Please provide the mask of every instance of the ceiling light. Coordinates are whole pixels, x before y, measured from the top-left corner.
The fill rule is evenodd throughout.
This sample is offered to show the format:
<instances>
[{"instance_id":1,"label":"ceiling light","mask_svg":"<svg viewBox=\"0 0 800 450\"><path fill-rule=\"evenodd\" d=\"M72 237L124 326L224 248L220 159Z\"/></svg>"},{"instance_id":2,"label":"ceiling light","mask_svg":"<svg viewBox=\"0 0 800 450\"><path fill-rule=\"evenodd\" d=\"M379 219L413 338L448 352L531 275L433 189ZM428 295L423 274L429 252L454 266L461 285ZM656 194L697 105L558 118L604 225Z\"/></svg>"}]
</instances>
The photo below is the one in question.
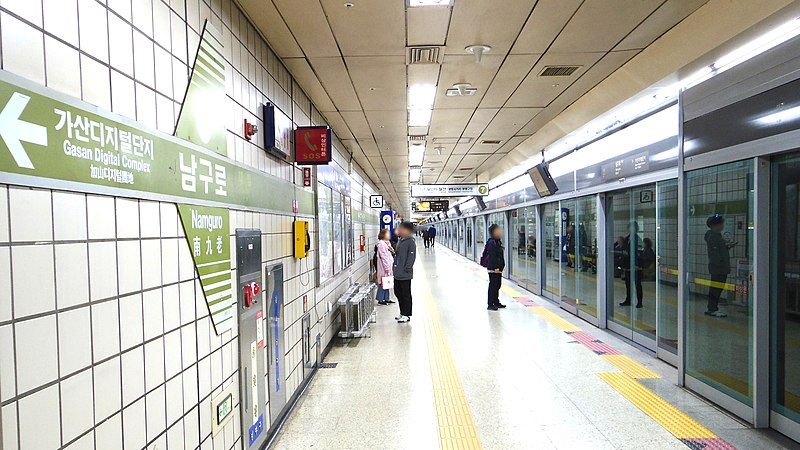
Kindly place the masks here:
<instances>
[{"instance_id":1,"label":"ceiling light","mask_svg":"<svg viewBox=\"0 0 800 450\"><path fill-rule=\"evenodd\" d=\"M354 7L354 4L349 2L345 3L344 2L344 6L349 9Z\"/></svg>"},{"instance_id":2,"label":"ceiling light","mask_svg":"<svg viewBox=\"0 0 800 450\"><path fill-rule=\"evenodd\" d=\"M786 122L797 120L800 116L800 106L797 106L771 113L755 119L755 122L761 125L769 126L776 125Z\"/></svg>"},{"instance_id":3,"label":"ceiling light","mask_svg":"<svg viewBox=\"0 0 800 450\"><path fill-rule=\"evenodd\" d=\"M425 146L417 144L409 145L409 167L418 167L422 166L424 158Z\"/></svg>"},{"instance_id":4,"label":"ceiling light","mask_svg":"<svg viewBox=\"0 0 800 450\"><path fill-rule=\"evenodd\" d=\"M430 122L432 113L432 109L416 109L414 110L409 110L408 115L408 127L427 127Z\"/></svg>"},{"instance_id":5,"label":"ceiling light","mask_svg":"<svg viewBox=\"0 0 800 450\"><path fill-rule=\"evenodd\" d=\"M448 6L451 4L451 0L409 0L409 7L433 6Z\"/></svg>"},{"instance_id":6,"label":"ceiling light","mask_svg":"<svg viewBox=\"0 0 800 450\"><path fill-rule=\"evenodd\" d=\"M435 150L437 155L441 155L444 148L445 147L438 146L434 148L436 149Z\"/></svg>"},{"instance_id":7,"label":"ceiling light","mask_svg":"<svg viewBox=\"0 0 800 450\"><path fill-rule=\"evenodd\" d=\"M421 176L421 168L413 168L409 170L409 181L413 183L416 183L420 182Z\"/></svg>"},{"instance_id":8,"label":"ceiling light","mask_svg":"<svg viewBox=\"0 0 800 450\"><path fill-rule=\"evenodd\" d=\"M427 109L432 108L435 99L436 91L436 86L433 84L415 84L408 87L408 109Z\"/></svg>"},{"instance_id":9,"label":"ceiling light","mask_svg":"<svg viewBox=\"0 0 800 450\"><path fill-rule=\"evenodd\" d=\"M490 46L481 44L473 45L466 46L465 51L474 55L477 63L480 63L482 58L483 53L489 52L492 48Z\"/></svg>"}]
</instances>

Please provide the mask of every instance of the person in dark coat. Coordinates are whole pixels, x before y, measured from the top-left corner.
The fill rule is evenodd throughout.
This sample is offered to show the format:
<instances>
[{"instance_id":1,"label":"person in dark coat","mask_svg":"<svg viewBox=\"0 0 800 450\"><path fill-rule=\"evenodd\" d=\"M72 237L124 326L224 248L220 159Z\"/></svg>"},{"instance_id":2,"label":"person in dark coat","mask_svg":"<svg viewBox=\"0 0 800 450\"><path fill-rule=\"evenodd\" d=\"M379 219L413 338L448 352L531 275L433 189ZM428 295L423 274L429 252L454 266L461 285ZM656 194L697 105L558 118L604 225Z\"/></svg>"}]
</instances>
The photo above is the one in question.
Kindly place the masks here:
<instances>
[{"instance_id":1,"label":"person in dark coat","mask_svg":"<svg viewBox=\"0 0 800 450\"><path fill-rule=\"evenodd\" d=\"M430 247L434 247L435 245L435 240L437 233L436 229L433 225L429 227L428 232Z\"/></svg>"},{"instance_id":2,"label":"person in dark coat","mask_svg":"<svg viewBox=\"0 0 800 450\"><path fill-rule=\"evenodd\" d=\"M499 302L499 292L502 282L502 273L505 267L504 250L501 240L502 234L502 228L496 224L492 224L489 228L489 233L490 237L486 243L484 249L484 253L481 259L481 264L487 269L489 277L488 296L488 305L487 309L495 311L507 307Z\"/></svg>"},{"instance_id":3,"label":"person in dark coat","mask_svg":"<svg viewBox=\"0 0 800 450\"><path fill-rule=\"evenodd\" d=\"M414 237L414 224L406 221L401 223L398 228L399 232L399 239L396 246L394 264L393 263L394 286L395 295L398 300L400 311L400 315L395 319L400 323L409 322L412 314L412 299L411 282L413 278L413 268L416 257L416 243Z\"/></svg>"},{"instance_id":4,"label":"person in dark coat","mask_svg":"<svg viewBox=\"0 0 800 450\"><path fill-rule=\"evenodd\" d=\"M718 306L721 294L726 285L728 276L731 272L730 261L730 249L736 245L736 242L727 242L721 233L724 228L725 220L720 214L714 214L707 219L707 227L709 228L704 237L707 246L709 278L710 282L706 315L717 317L724 317L728 316L724 312L720 311Z\"/></svg>"}]
</instances>

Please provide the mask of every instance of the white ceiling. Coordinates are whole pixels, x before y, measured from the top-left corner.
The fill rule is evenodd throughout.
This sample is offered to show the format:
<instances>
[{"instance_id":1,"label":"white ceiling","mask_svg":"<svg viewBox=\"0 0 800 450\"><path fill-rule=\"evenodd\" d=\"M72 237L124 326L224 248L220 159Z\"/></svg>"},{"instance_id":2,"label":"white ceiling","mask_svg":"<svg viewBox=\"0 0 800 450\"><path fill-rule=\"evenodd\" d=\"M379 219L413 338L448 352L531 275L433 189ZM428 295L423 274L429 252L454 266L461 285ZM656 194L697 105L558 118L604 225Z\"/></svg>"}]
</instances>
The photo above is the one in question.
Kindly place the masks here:
<instances>
[{"instance_id":1,"label":"white ceiling","mask_svg":"<svg viewBox=\"0 0 800 450\"><path fill-rule=\"evenodd\" d=\"M353 7L345 7L346 0L238 0L356 160L397 209L409 218L408 134L428 135L423 177L425 183L470 182L505 158L508 153L708 0L454 0L451 6L406 8L403 0L349 0ZM428 80L438 85L430 127L410 130L407 126L407 85ZM407 46L443 46L442 64L406 65ZM577 65L581 67L569 77L540 77L541 70L550 65ZM473 97L445 97L445 90L455 83L469 83L479 90ZM492 46L479 64L464 48L477 43ZM499 145L482 144L482 140L501 140Z\"/></svg>"}]
</instances>

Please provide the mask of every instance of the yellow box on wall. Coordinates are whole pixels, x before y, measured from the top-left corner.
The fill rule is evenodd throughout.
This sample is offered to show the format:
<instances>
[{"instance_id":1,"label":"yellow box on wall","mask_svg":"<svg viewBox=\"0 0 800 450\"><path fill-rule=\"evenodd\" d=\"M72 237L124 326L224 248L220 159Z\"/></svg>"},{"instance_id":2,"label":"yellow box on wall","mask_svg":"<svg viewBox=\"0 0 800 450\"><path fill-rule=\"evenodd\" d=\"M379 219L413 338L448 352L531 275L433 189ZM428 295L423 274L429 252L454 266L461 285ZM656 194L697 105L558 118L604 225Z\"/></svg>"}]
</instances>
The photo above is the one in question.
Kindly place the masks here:
<instances>
[{"instance_id":1,"label":"yellow box on wall","mask_svg":"<svg viewBox=\"0 0 800 450\"><path fill-rule=\"evenodd\" d=\"M298 259L305 258L311 246L308 221L300 220L295 220L293 228L294 232L294 257Z\"/></svg>"}]
</instances>

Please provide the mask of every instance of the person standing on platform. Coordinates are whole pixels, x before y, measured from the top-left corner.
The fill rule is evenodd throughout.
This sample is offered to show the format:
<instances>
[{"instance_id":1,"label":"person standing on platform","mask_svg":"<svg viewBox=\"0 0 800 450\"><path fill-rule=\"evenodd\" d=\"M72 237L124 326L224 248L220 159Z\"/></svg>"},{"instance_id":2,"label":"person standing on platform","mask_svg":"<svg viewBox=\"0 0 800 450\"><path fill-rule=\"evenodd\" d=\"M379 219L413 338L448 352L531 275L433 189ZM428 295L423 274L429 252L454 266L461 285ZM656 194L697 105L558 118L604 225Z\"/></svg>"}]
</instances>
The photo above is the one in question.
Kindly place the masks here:
<instances>
[{"instance_id":1,"label":"person standing on platform","mask_svg":"<svg viewBox=\"0 0 800 450\"><path fill-rule=\"evenodd\" d=\"M399 303L400 314L396 319L398 323L402 323L409 322L412 314L412 299L411 282L413 278L413 268L416 256L416 243L414 237L414 225L410 222L406 221L401 223L398 228L399 236L399 240L396 247L393 269L395 283L394 290Z\"/></svg>"},{"instance_id":2,"label":"person standing on platform","mask_svg":"<svg viewBox=\"0 0 800 450\"><path fill-rule=\"evenodd\" d=\"M435 239L437 231L435 227L431 225L428 230L428 235L429 239L430 247L434 247L435 243Z\"/></svg>"},{"instance_id":3,"label":"person standing on platform","mask_svg":"<svg viewBox=\"0 0 800 450\"><path fill-rule=\"evenodd\" d=\"M489 233L490 237L485 245L483 254L481 258L481 265L485 267L488 271L489 278L488 295L488 310L496 311L507 306L500 303L499 298L499 291L501 287L502 279L502 273L505 266L504 253L504 249L501 241L502 231L501 227L496 224L492 224L489 228Z\"/></svg>"},{"instance_id":4,"label":"person standing on platform","mask_svg":"<svg viewBox=\"0 0 800 450\"><path fill-rule=\"evenodd\" d=\"M378 304L384 305L394 303L390 298L389 288L384 286L384 278L393 276L392 268L393 264L392 248L389 242L389 229L381 229L378 236L378 241L375 247L375 257L376 277L375 281L378 286L376 297Z\"/></svg>"},{"instance_id":5,"label":"person standing on platform","mask_svg":"<svg viewBox=\"0 0 800 450\"><path fill-rule=\"evenodd\" d=\"M429 231L428 229L424 229L423 231L422 229L422 236L424 244L425 249L429 248L430 241L429 236Z\"/></svg>"}]
</instances>

